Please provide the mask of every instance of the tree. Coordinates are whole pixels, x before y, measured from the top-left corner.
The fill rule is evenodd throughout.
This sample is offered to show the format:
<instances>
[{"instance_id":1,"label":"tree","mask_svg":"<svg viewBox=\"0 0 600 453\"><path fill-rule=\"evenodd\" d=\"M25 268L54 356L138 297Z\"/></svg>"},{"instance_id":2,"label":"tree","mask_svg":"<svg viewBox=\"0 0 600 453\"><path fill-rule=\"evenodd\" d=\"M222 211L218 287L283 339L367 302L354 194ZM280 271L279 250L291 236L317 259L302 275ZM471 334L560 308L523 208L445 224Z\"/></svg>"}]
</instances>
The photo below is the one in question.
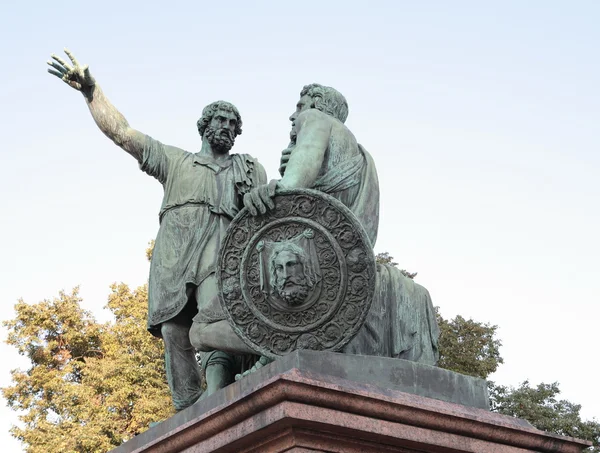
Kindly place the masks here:
<instances>
[{"instance_id":1,"label":"tree","mask_svg":"<svg viewBox=\"0 0 600 453\"><path fill-rule=\"evenodd\" d=\"M540 430L564 436L573 437L593 442L594 447L586 452L600 452L600 424L596 420L582 421L580 414L581 405L575 404L568 401L556 399L560 392L558 383L547 384L541 383L533 388L528 381L524 381L518 388L496 385L491 382L490 391L491 409L496 412L528 420L534 426Z\"/></svg>"},{"instance_id":2,"label":"tree","mask_svg":"<svg viewBox=\"0 0 600 453\"><path fill-rule=\"evenodd\" d=\"M155 240L151 240L148 244L148 246L145 253L148 261L151 261L152 256L154 247L155 245Z\"/></svg>"},{"instance_id":3,"label":"tree","mask_svg":"<svg viewBox=\"0 0 600 453\"><path fill-rule=\"evenodd\" d=\"M397 267L399 263L393 262L394 258L387 252L382 252L375 255L375 259L377 264L388 265ZM409 272L404 269L400 269L400 272L406 277L413 279L416 277L417 273L413 273Z\"/></svg>"},{"instance_id":4,"label":"tree","mask_svg":"<svg viewBox=\"0 0 600 453\"><path fill-rule=\"evenodd\" d=\"M24 426L12 428L11 433L22 441L28 453L106 452L148 428L150 422L161 420L171 415L173 411L165 376L162 342L146 332L147 287L143 286L132 292L125 284L112 285L107 308L114 314L114 321L101 324L80 307L81 300L76 287L70 295L62 291L57 298L30 305L21 300L15 305L16 318L3 324L9 332L7 341L32 362L28 370L12 370L13 385L2 389L3 394L11 408L25 412L19 418Z\"/></svg>"},{"instance_id":5,"label":"tree","mask_svg":"<svg viewBox=\"0 0 600 453\"><path fill-rule=\"evenodd\" d=\"M496 338L497 326L466 319L459 315L450 320L446 320L441 316L436 306L436 316L440 330L439 348L440 356L438 366L453 371L485 379L499 367L503 362L499 349L502 342Z\"/></svg>"}]
</instances>

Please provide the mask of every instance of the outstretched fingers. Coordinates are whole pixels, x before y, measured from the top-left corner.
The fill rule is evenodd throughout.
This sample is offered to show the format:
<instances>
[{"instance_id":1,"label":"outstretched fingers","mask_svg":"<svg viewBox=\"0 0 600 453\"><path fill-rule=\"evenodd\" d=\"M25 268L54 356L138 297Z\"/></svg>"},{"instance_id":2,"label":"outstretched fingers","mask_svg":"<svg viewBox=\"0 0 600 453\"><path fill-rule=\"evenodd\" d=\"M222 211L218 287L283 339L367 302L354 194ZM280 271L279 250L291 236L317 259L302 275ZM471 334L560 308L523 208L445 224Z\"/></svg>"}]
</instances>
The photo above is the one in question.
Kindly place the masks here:
<instances>
[{"instance_id":1,"label":"outstretched fingers","mask_svg":"<svg viewBox=\"0 0 600 453\"><path fill-rule=\"evenodd\" d=\"M72 52L65 48L64 51L71 61L75 67L81 66L79 64L79 63L75 57L72 53Z\"/></svg>"},{"instance_id":2,"label":"outstretched fingers","mask_svg":"<svg viewBox=\"0 0 600 453\"><path fill-rule=\"evenodd\" d=\"M67 71L64 67L56 62L49 60L46 63L59 73L64 75ZM47 70L51 71L50 69Z\"/></svg>"},{"instance_id":3,"label":"outstretched fingers","mask_svg":"<svg viewBox=\"0 0 600 453\"><path fill-rule=\"evenodd\" d=\"M51 57L53 59L60 64L65 71L72 71L73 69L66 61L54 54L52 54Z\"/></svg>"},{"instance_id":4,"label":"outstretched fingers","mask_svg":"<svg viewBox=\"0 0 600 453\"><path fill-rule=\"evenodd\" d=\"M64 76L64 74L60 72L50 68L48 68L48 72L56 76L62 80Z\"/></svg>"}]
</instances>

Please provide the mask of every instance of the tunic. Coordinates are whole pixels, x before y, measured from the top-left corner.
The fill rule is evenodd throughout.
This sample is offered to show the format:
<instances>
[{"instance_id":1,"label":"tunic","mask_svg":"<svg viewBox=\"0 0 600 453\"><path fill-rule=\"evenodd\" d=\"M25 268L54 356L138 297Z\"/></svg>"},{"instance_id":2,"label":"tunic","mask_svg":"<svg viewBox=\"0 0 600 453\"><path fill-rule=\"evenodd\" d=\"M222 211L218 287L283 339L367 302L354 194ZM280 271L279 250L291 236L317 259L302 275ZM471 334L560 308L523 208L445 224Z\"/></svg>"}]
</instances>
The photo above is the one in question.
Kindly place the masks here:
<instances>
[{"instance_id":1,"label":"tunic","mask_svg":"<svg viewBox=\"0 0 600 453\"><path fill-rule=\"evenodd\" d=\"M257 160L246 154L233 154L227 163L218 163L209 156L190 153L176 147L163 144L147 136L140 166L141 170L154 177L163 185L164 195L159 215L160 226L156 239L151 262L148 295L148 329L153 335L160 336L160 324L171 319L181 312L188 302L187 286L198 285L215 272L221 241L230 222L243 206L243 195L256 186L266 183L266 172Z\"/></svg>"}]
</instances>

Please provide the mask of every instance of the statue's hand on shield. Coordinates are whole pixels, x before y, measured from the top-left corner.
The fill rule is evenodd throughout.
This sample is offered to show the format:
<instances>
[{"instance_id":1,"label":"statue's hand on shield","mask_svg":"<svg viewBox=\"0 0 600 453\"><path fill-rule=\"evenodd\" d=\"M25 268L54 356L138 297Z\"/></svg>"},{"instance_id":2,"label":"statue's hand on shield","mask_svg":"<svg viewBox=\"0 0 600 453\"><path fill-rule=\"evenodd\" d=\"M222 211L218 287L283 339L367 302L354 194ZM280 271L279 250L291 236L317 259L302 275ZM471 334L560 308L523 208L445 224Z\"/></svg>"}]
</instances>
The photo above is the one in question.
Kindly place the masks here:
<instances>
[{"instance_id":1,"label":"statue's hand on shield","mask_svg":"<svg viewBox=\"0 0 600 453\"><path fill-rule=\"evenodd\" d=\"M248 210L252 216L256 216L260 214L264 214L269 210L274 209L275 205L272 199L275 196L278 180L270 180L272 181L268 184L261 185L252 189L247 193L245 194L243 199L244 205Z\"/></svg>"},{"instance_id":2,"label":"statue's hand on shield","mask_svg":"<svg viewBox=\"0 0 600 453\"><path fill-rule=\"evenodd\" d=\"M63 49L71 61L72 65L69 64L61 58L54 54L51 55L52 60L50 60L46 63L49 65L48 72L56 76L73 88L85 94L89 94L95 83L95 79L91 76L88 65L80 65L72 53L67 49Z\"/></svg>"}]
</instances>

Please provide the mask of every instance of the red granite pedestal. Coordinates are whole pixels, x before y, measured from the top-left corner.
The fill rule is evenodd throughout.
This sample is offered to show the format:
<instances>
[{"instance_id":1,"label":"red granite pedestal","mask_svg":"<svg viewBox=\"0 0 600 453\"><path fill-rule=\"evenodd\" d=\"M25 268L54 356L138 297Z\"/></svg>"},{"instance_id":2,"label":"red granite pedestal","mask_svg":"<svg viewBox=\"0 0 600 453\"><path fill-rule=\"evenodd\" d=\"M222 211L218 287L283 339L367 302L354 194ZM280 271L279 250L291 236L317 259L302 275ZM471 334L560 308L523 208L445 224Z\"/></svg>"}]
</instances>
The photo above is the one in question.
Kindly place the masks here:
<instances>
[{"instance_id":1,"label":"red granite pedestal","mask_svg":"<svg viewBox=\"0 0 600 453\"><path fill-rule=\"evenodd\" d=\"M591 444L579 440L550 435L535 429L525 421L492 413L485 409L467 406L346 379L324 373L294 368L283 371L266 367L250 379L246 378L187 409L115 449L113 453L134 453L217 452L221 453L296 452L340 452L348 453L403 452L480 453L567 452L578 453Z\"/></svg>"}]
</instances>

